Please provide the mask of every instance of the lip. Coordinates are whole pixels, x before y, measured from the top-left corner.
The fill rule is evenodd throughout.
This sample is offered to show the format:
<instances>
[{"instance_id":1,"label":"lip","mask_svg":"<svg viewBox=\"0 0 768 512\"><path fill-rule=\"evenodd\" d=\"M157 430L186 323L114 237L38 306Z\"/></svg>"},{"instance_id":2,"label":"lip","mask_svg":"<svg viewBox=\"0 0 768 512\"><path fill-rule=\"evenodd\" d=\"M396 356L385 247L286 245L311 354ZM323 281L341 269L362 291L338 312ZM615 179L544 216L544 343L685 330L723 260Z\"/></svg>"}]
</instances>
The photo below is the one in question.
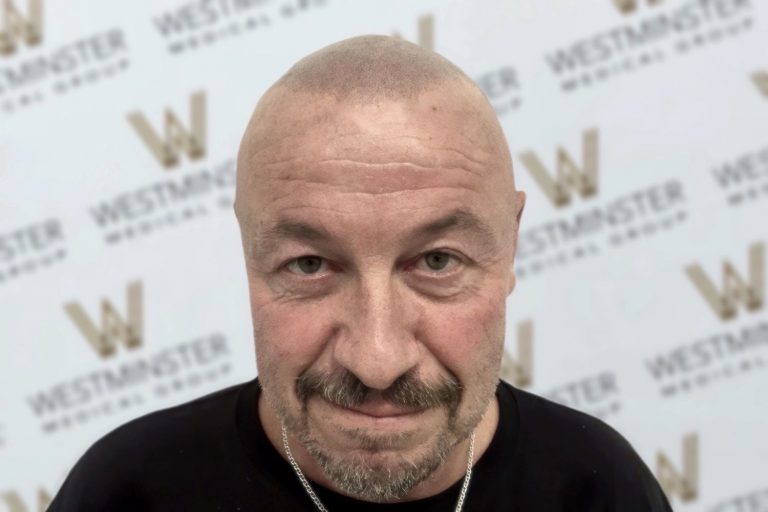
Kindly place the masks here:
<instances>
[{"instance_id":1,"label":"lip","mask_svg":"<svg viewBox=\"0 0 768 512\"><path fill-rule=\"evenodd\" d=\"M385 401L369 401L359 406L351 407L345 407L335 406L352 412L375 418L393 418L409 416L420 413L424 409L403 409Z\"/></svg>"},{"instance_id":2,"label":"lip","mask_svg":"<svg viewBox=\"0 0 768 512\"><path fill-rule=\"evenodd\" d=\"M405 419L413 417L425 412L425 409L405 409L383 400L370 400L365 403L358 406L350 407L341 406L321 398L322 403L331 408L337 411L351 415L371 420L378 421L393 419Z\"/></svg>"}]
</instances>

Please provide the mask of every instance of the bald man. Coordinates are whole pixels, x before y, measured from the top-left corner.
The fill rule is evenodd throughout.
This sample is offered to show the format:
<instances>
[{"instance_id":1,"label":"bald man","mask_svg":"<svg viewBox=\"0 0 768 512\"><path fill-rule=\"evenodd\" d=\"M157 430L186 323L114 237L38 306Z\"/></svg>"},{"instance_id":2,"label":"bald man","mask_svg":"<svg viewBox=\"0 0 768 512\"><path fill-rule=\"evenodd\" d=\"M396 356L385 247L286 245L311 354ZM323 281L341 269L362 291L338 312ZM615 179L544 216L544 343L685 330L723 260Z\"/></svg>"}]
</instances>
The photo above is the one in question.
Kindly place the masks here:
<instances>
[{"instance_id":1,"label":"bald man","mask_svg":"<svg viewBox=\"0 0 768 512\"><path fill-rule=\"evenodd\" d=\"M301 60L263 95L240 145L235 213L240 223L252 312L258 379L134 421L99 440L76 465L53 503L51 511L196 510L365 511L671 511L669 504L646 466L620 435L599 420L516 389L498 378L505 331L505 300L515 287L513 261L524 194L515 189L509 150L493 109L477 86L449 61L418 46L386 37L366 36L331 45Z\"/></svg>"}]
</instances>

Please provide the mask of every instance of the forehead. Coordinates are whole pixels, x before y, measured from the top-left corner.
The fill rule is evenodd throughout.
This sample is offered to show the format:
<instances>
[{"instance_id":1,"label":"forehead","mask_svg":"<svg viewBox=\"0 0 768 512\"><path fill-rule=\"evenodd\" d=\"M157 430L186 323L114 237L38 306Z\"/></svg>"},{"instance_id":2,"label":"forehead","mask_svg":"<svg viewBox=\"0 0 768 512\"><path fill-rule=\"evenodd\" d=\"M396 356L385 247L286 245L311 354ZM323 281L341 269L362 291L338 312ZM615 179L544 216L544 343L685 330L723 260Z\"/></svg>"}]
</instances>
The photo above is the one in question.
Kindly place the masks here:
<instances>
[{"instance_id":1,"label":"forehead","mask_svg":"<svg viewBox=\"0 0 768 512\"><path fill-rule=\"evenodd\" d=\"M360 208L366 201L372 207L390 208L394 205L419 207L429 203L449 200L451 209L469 202L496 208L503 206L505 190L511 178L506 159L501 151L494 131L481 111L461 92L445 93L434 91L411 101L375 101L363 103L340 103L332 98L298 93L283 94L253 120L244 140L238 164L238 207L260 217L301 204L343 201L338 207Z\"/></svg>"},{"instance_id":2,"label":"forehead","mask_svg":"<svg viewBox=\"0 0 768 512\"><path fill-rule=\"evenodd\" d=\"M494 113L480 91L464 84L447 84L422 93L414 98L399 100L385 99L358 101L339 101L335 97L277 89L269 91L261 101L244 136L239 162L248 174L264 172L264 164L307 156L311 158L326 158L343 157L371 163L396 161L400 158L416 158L418 163L442 164L450 154L480 163L488 171L508 165L508 153Z\"/></svg>"}]
</instances>

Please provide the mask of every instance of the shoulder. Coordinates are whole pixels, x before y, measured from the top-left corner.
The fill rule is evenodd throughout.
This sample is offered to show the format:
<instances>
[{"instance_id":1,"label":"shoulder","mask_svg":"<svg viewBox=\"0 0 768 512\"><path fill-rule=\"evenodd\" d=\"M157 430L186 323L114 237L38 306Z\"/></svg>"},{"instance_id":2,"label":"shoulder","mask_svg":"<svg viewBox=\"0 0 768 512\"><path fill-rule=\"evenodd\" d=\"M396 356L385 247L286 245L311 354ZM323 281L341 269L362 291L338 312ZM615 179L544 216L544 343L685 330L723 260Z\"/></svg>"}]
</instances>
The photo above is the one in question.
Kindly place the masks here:
<instances>
[{"instance_id":1,"label":"shoulder","mask_svg":"<svg viewBox=\"0 0 768 512\"><path fill-rule=\"evenodd\" d=\"M504 387L511 392L516 406L518 418L518 437L516 454L524 465L527 477L538 482L550 482L552 487L549 491L559 494L565 503L602 503L610 510L670 511L669 504L652 473L628 441L612 427L597 418L503 383Z\"/></svg>"},{"instance_id":2,"label":"shoulder","mask_svg":"<svg viewBox=\"0 0 768 512\"><path fill-rule=\"evenodd\" d=\"M631 446L621 434L600 419L534 394L515 388L507 383L502 384L512 393L518 410L520 434L530 441L545 442L552 447L565 446L569 449L563 455L573 452L577 456L589 452L592 456L603 455L618 455L635 452Z\"/></svg>"},{"instance_id":3,"label":"shoulder","mask_svg":"<svg viewBox=\"0 0 768 512\"><path fill-rule=\"evenodd\" d=\"M246 384L239 384L209 394L182 404L150 413L135 419L115 429L96 442L85 455L92 455L104 450L114 453L113 450L130 449L140 444L145 449L154 445L165 446L172 445L187 438L203 436L233 425L237 397Z\"/></svg>"},{"instance_id":4,"label":"shoulder","mask_svg":"<svg viewBox=\"0 0 768 512\"><path fill-rule=\"evenodd\" d=\"M237 399L241 391L249 384L240 384L210 394L183 404L144 415L113 430L94 443L73 467L51 506L50 510L138 510L145 506L142 487L156 475L179 475L178 467L191 468L205 465L212 451L227 449L222 440L236 439L235 415Z\"/></svg>"}]
</instances>

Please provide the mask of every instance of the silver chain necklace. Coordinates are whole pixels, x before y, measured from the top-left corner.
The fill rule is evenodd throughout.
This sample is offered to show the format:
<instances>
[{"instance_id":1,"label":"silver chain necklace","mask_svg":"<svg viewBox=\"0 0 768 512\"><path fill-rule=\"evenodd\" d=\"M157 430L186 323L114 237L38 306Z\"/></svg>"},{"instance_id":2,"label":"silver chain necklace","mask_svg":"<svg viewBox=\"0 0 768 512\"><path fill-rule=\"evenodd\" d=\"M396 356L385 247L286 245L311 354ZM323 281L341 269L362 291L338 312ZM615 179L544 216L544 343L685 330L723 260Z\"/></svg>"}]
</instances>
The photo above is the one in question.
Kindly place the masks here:
<instances>
[{"instance_id":1,"label":"silver chain necklace","mask_svg":"<svg viewBox=\"0 0 768 512\"><path fill-rule=\"evenodd\" d=\"M298 464L295 460L289 447L285 425L281 423L283 446L288 460L294 471L309 497L320 512L328 512L328 511L317 496L302 471ZM475 432L473 431L470 436L470 440L467 467L459 497L455 508L455 512L461 512L466 496L467 491L471 476L472 470L474 452Z\"/></svg>"}]
</instances>

